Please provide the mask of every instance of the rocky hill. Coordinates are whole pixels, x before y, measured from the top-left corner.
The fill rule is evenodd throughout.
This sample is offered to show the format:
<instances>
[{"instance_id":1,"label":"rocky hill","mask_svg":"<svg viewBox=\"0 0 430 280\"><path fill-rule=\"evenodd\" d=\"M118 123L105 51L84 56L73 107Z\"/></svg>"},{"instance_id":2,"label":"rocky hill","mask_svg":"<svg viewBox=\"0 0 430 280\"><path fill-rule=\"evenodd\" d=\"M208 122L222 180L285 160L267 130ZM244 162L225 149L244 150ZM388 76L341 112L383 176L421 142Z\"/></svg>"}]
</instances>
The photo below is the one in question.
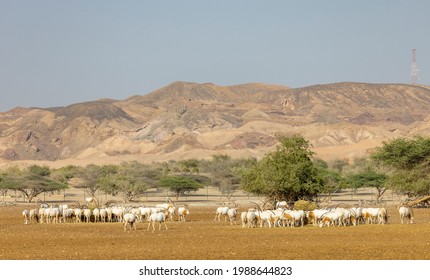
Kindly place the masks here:
<instances>
[{"instance_id":1,"label":"rocky hill","mask_svg":"<svg viewBox=\"0 0 430 280\"><path fill-rule=\"evenodd\" d=\"M152 161L173 160L192 158L209 158L215 154L227 154L233 157L260 157L277 146L276 135L280 133L300 133L311 142L318 157L328 160L361 156L384 141L392 138L417 134L430 135L430 91L429 87L397 84L340 83L293 89L283 86L260 84L249 84L233 86L219 86L209 83L203 84L177 82L143 96L134 96L122 101L105 99L55 108L17 108L0 114L0 162L31 160L63 162L101 162L108 163L126 160Z\"/></svg>"}]
</instances>

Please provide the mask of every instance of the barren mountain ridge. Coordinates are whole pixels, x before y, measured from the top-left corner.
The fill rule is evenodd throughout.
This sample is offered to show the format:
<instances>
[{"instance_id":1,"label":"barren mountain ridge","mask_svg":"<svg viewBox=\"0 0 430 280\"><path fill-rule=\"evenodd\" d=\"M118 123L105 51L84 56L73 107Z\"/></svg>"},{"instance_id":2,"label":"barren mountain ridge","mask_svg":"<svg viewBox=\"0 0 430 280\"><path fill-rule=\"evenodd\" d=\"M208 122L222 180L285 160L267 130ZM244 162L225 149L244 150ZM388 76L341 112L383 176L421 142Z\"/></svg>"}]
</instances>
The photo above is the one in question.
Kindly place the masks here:
<instances>
[{"instance_id":1,"label":"barren mountain ridge","mask_svg":"<svg viewBox=\"0 0 430 280\"><path fill-rule=\"evenodd\" d=\"M0 162L41 161L71 163L108 163L135 160L146 162L195 158L208 158L216 154L225 154L235 157L262 157L277 146L276 134L300 134L310 141L317 157L327 160L352 158L365 155L384 141L398 137L410 137L417 134L426 136L430 135L430 89L425 86L398 84L372 84L347 82L312 86L294 89L283 86L256 83L232 86L220 86L209 83L201 84L186 82L176 82L151 93L122 100L104 99L55 108L17 108L0 114Z\"/></svg>"}]
</instances>

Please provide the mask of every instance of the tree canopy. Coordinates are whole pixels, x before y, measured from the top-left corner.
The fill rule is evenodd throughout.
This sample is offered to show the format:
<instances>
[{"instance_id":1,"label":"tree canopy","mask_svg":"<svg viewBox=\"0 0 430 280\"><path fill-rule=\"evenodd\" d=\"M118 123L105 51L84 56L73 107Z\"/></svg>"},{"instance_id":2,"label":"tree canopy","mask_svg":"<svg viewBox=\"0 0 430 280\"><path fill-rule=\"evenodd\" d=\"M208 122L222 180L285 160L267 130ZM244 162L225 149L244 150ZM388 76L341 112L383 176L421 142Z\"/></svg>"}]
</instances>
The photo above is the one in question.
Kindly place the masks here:
<instances>
[{"instance_id":1,"label":"tree canopy","mask_svg":"<svg viewBox=\"0 0 430 280\"><path fill-rule=\"evenodd\" d=\"M417 136L411 139L403 138L399 138L386 142L371 155L372 159L383 164L391 169L391 175L387 183L390 188L400 193L411 197L429 195L430 193L430 138L426 138L421 136Z\"/></svg>"},{"instance_id":2,"label":"tree canopy","mask_svg":"<svg viewBox=\"0 0 430 280\"><path fill-rule=\"evenodd\" d=\"M320 169L315 166L312 160L314 154L310 149L310 143L300 135L294 135L292 136L283 136L279 137L280 145L278 145L276 151L268 153L264 158L259 161L253 166L247 169L243 170L241 180L242 186L245 191L255 194L265 196L269 199L274 200L282 200L295 201L299 199L312 199L324 188L324 177L321 176Z\"/></svg>"},{"instance_id":3,"label":"tree canopy","mask_svg":"<svg viewBox=\"0 0 430 280\"><path fill-rule=\"evenodd\" d=\"M389 177L384 173L379 172L372 168L366 168L365 170L355 173L348 175L346 179L347 185L354 189L362 188L367 187L371 187L376 188L378 193L376 199L379 203L384 193L388 190L387 189L385 184Z\"/></svg>"},{"instance_id":4,"label":"tree canopy","mask_svg":"<svg viewBox=\"0 0 430 280\"><path fill-rule=\"evenodd\" d=\"M11 169L4 171L0 179L0 188L4 189L15 190L21 193L27 202L31 202L33 198L40 194L47 192L51 192L61 190L67 188L67 184L61 182L50 177L50 170L48 167L44 167L33 165L23 170L15 169Z\"/></svg>"},{"instance_id":5,"label":"tree canopy","mask_svg":"<svg viewBox=\"0 0 430 280\"><path fill-rule=\"evenodd\" d=\"M376 149L374 153L371 155L372 159L379 161L388 166L390 166L396 169L410 170L422 166L422 164L427 165L430 161L430 138L426 138L421 136L416 136L412 139L402 138L397 138L387 142L384 142L382 147Z\"/></svg>"},{"instance_id":6,"label":"tree canopy","mask_svg":"<svg viewBox=\"0 0 430 280\"><path fill-rule=\"evenodd\" d=\"M233 159L227 155L214 155L211 161L206 163L204 169L208 173L211 180L211 185L218 188L223 197L224 195L229 201L236 190L240 189L240 170L254 164L255 159Z\"/></svg>"},{"instance_id":7,"label":"tree canopy","mask_svg":"<svg viewBox=\"0 0 430 280\"><path fill-rule=\"evenodd\" d=\"M133 200L137 200L139 197L143 196L148 189L156 186L161 175L161 170L150 166L133 161L131 162L124 163L114 168L109 168L109 172L102 173L97 183L100 190L115 197L118 193L123 193L124 201L128 202Z\"/></svg>"},{"instance_id":8,"label":"tree canopy","mask_svg":"<svg viewBox=\"0 0 430 280\"><path fill-rule=\"evenodd\" d=\"M178 197L186 192L198 190L200 188L204 185L200 183L194 178L186 176L172 175L168 175L170 176L165 176L160 179L159 184L162 187L168 188L170 191L174 192L176 196L176 200L178 200Z\"/></svg>"}]
</instances>

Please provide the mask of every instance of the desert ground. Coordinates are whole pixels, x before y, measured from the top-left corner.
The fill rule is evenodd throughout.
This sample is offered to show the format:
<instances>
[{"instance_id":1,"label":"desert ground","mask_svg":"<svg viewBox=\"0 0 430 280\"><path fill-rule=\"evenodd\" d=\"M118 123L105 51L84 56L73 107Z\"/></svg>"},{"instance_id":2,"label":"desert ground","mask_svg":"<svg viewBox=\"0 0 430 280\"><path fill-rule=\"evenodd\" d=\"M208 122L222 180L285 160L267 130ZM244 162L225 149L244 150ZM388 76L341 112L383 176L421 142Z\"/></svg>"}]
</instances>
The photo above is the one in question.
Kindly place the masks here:
<instances>
[{"instance_id":1,"label":"desert ground","mask_svg":"<svg viewBox=\"0 0 430 280\"><path fill-rule=\"evenodd\" d=\"M121 223L63 223L51 224L41 223L24 224L22 210L37 206L24 203L10 203L4 202L0 208L0 260L430 260L430 208L415 208L415 224L402 224L394 203L387 203L389 219L386 225L369 225L361 224L357 226L319 228L308 224L303 227L287 228L280 227L272 228L244 228L238 223L232 225L228 222L214 221L215 210L221 203L202 190L200 196L196 195L188 198L180 198L179 204L188 204L190 212L186 222L172 221L167 222L168 231L163 227L159 230L147 230L147 222L137 223L137 230L125 230ZM239 212L247 209L252 198L244 196L236 198L242 202L239 206ZM349 199L348 204L358 200L360 196L343 194L343 199ZM144 204L156 203L147 198Z\"/></svg>"}]
</instances>

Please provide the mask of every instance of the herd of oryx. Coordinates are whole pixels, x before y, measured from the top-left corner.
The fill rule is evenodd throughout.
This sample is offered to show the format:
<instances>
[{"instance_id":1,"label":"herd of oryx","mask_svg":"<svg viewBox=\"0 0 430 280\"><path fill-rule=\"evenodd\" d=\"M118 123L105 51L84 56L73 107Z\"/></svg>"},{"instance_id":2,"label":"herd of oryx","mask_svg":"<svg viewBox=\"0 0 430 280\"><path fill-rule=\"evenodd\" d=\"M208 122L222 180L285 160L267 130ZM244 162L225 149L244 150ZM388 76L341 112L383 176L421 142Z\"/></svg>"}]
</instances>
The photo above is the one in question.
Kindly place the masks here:
<instances>
[{"instance_id":1,"label":"herd of oryx","mask_svg":"<svg viewBox=\"0 0 430 280\"><path fill-rule=\"evenodd\" d=\"M305 223L320 227L341 226L356 226L361 223L364 224L387 224L388 216L386 208L366 208L362 207L344 208L337 207L333 208L317 209L311 211L297 210L291 210L286 207L286 203L281 202L276 204L276 209L264 210L256 204L256 206L240 213L240 219L242 226L250 228L267 226L270 227L291 227L304 226ZM216 208L215 221L221 221L221 217L224 217L224 221L228 221L232 224L237 224L238 207L234 207L224 206ZM414 219L414 214L412 208L407 206L398 207L401 223L413 223Z\"/></svg>"},{"instance_id":2,"label":"herd of oryx","mask_svg":"<svg viewBox=\"0 0 430 280\"><path fill-rule=\"evenodd\" d=\"M160 231L162 223L167 231L166 221L174 221L176 215L178 220L185 223L186 217L190 212L187 206L176 207L173 203L165 203L150 207L115 206L96 208L92 209L85 207L70 207L66 204L55 206L50 206L46 204L41 204L40 207L28 210L23 210L22 215L23 215L25 224L36 223L88 223L92 222L97 223L99 222L104 223L118 222L123 224L124 230L131 229L136 229L138 222L148 222L147 230L149 230L151 225L153 230L155 230L155 224L158 223Z\"/></svg>"},{"instance_id":3,"label":"herd of oryx","mask_svg":"<svg viewBox=\"0 0 430 280\"><path fill-rule=\"evenodd\" d=\"M190 212L187 206L176 207L172 202L160 204L152 207L111 206L91 209L79 207L70 207L66 204L55 206L50 206L43 204L38 208L23 210L24 224L37 223L103 223L118 222L123 224L124 232L128 229L136 229L138 222L148 222L147 231L151 226L154 232L156 222L160 231L162 226L167 230L166 221L172 221L176 219L181 222L185 222ZM388 217L386 208L363 208L365 207L343 208L337 207L333 208L317 209L310 211L288 209L284 203L279 202L274 210L263 210L256 203L254 207L240 213L240 220L243 227L251 228L268 226L269 227L293 227L304 226L306 223L321 227L358 225L359 224L386 224ZM216 208L214 221L229 221L232 225L237 224L238 208L237 203L234 207L224 206ZM405 206L398 207L401 223L414 223L414 214L412 208Z\"/></svg>"}]
</instances>

